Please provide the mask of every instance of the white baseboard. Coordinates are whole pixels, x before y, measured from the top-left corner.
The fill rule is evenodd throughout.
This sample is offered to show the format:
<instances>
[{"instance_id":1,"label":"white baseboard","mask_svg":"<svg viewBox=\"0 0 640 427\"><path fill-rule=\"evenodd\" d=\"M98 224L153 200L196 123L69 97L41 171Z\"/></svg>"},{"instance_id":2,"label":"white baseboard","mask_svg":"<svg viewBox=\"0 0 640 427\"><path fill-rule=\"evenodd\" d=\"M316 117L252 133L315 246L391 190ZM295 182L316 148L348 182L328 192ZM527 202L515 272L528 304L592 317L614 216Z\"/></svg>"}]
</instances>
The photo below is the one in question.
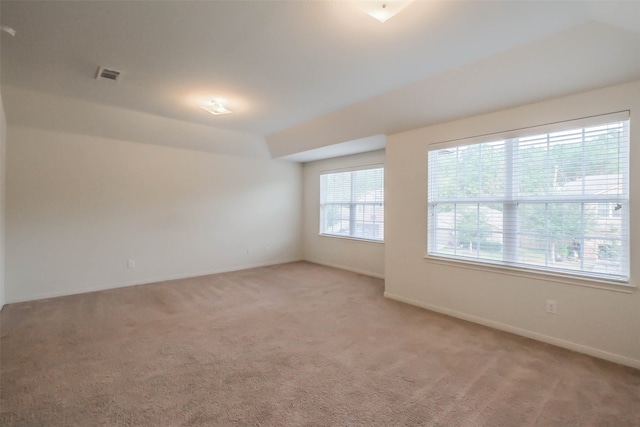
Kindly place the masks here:
<instances>
[{"instance_id":1,"label":"white baseboard","mask_svg":"<svg viewBox=\"0 0 640 427\"><path fill-rule=\"evenodd\" d=\"M623 365L635 368L640 370L640 360L635 359L569 341L513 326L442 307L429 304L420 301L394 294L389 292L385 292L384 297L391 299L457 318L515 334L560 347Z\"/></svg>"},{"instance_id":2,"label":"white baseboard","mask_svg":"<svg viewBox=\"0 0 640 427\"><path fill-rule=\"evenodd\" d=\"M205 271L144 279L134 281L117 283L101 286L92 286L68 289L31 295L19 298L12 298L5 302L9 304L64 296L80 294L132 286L142 285L174 280L185 279L189 278L230 272L248 269L301 261L301 258L266 262L226 268L222 268Z\"/></svg>"},{"instance_id":3,"label":"white baseboard","mask_svg":"<svg viewBox=\"0 0 640 427\"><path fill-rule=\"evenodd\" d=\"M355 273L364 275L381 279L385 279L384 275L351 267L342 265L322 262L317 262L319 261L305 259L304 261L337 269L348 271Z\"/></svg>"}]
</instances>

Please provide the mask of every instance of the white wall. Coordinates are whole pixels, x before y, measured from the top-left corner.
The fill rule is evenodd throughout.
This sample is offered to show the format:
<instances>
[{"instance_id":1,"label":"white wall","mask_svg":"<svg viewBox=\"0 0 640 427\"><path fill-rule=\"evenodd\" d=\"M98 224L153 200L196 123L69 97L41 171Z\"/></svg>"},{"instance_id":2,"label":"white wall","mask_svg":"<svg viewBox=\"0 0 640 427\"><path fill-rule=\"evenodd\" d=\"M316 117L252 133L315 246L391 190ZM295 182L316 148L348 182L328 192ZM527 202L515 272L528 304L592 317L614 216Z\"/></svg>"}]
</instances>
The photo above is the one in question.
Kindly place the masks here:
<instances>
[{"instance_id":1,"label":"white wall","mask_svg":"<svg viewBox=\"0 0 640 427\"><path fill-rule=\"evenodd\" d=\"M303 206L303 249L304 259L313 262L378 277L384 278L384 244L380 243L324 236L319 236L319 187L320 183L319 174L324 171L369 165L384 164L385 160L385 154L383 150L307 163L303 167L304 190Z\"/></svg>"},{"instance_id":2,"label":"white wall","mask_svg":"<svg viewBox=\"0 0 640 427\"><path fill-rule=\"evenodd\" d=\"M8 129L6 236L6 302L13 302L231 270L301 259L301 165L266 159L234 156L53 131L11 126L10 122ZM135 260L135 268L127 269L127 259Z\"/></svg>"},{"instance_id":3,"label":"white wall","mask_svg":"<svg viewBox=\"0 0 640 427\"><path fill-rule=\"evenodd\" d=\"M7 120L10 126L42 129L114 139L202 151L225 155L271 158L264 138L259 135L223 129L215 127L216 121L211 121L212 127L203 125L103 104L96 102L91 102L13 86L2 86L2 96L6 106ZM197 114L210 115L196 106L192 106Z\"/></svg>"},{"instance_id":4,"label":"white wall","mask_svg":"<svg viewBox=\"0 0 640 427\"><path fill-rule=\"evenodd\" d=\"M5 275L5 205L6 173L6 121L2 99L0 95L0 311L4 305L5 301L4 279Z\"/></svg>"},{"instance_id":5,"label":"white wall","mask_svg":"<svg viewBox=\"0 0 640 427\"><path fill-rule=\"evenodd\" d=\"M489 114L432 126L392 136L388 139L386 153L386 227L385 260L386 296L473 321L538 339L614 361L640 368L640 291L628 293L582 286L567 282L550 280L540 275L527 277L506 274L498 269L472 269L459 264L435 263L424 258L426 251L427 148L432 143L629 109L631 113L631 181L630 188L631 206L631 280L636 287L640 282L640 229L637 225L640 196L640 130L633 128L640 114L640 80L633 83L575 95ZM558 311L556 315L546 314L545 302L548 298L557 300Z\"/></svg>"}]
</instances>

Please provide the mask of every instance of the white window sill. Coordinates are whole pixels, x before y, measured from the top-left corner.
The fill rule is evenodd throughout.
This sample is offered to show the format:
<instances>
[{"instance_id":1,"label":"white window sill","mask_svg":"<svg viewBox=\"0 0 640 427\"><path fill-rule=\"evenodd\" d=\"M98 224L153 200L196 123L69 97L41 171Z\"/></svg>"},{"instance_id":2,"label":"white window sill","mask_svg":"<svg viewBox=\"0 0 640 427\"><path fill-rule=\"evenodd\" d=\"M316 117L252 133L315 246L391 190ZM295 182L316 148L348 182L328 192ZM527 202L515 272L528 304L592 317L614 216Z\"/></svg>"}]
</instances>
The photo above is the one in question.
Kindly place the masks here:
<instances>
[{"instance_id":1,"label":"white window sill","mask_svg":"<svg viewBox=\"0 0 640 427\"><path fill-rule=\"evenodd\" d=\"M378 240L362 238L350 236L335 235L329 234L325 234L321 233L317 235L320 237L325 237L338 239L355 241L369 243L384 244L384 240Z\"/></svg>"},{"instance_id":2,"label":"white window sill","mask_svg":"<svg viewBox=\"0 0 640 427\"><path fill-rule=\"evenodd\" d=\"M495 273L513 276L540 280L578 286L594 288L623 293L634 293L638 288L631 284L601 279L581 277L565 274L513 267L495 264L488 264L459 259L451 259L429 255L425 255L424 259L428 262L436 264L468 269Z\"/></svg>"}]
</instances>

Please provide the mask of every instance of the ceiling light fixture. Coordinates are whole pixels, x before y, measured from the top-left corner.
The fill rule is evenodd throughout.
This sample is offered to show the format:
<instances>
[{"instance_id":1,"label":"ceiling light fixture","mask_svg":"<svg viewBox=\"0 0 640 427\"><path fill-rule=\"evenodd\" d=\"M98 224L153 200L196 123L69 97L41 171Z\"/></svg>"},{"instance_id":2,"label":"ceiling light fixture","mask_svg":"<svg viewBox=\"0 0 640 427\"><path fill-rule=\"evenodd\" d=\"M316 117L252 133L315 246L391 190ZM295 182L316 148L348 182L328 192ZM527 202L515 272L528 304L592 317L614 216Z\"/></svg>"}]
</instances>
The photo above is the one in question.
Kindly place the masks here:
<instances>
[{"instance_id":1,"label":"ceiling light fixture","mask_svg":"<svg viewBox=\"0 0 640 427\"><path fill-rule=\"evenodd\" d=\"M15 36L16 34L16 30L8 26L2 25L0 25L0 31L6 32L8 34L12 36Z\"/></svg>"},{"instance_id":2,"label":"ceiling light fixture","mask_svg":"<svg viewBox=\"0 0 640 427\"><path fill-rule=\"evenodd\" d=\"M365 12L372 17L383 23L385 22L397 14L409 5L414 0L388 0L384 1L374 0L362 0L355 3Z\"/></svg>"},{"instance_id":3,"label":"ceiling light fixture","mask_svg":"<svg viewBox=\"0 0 640 427\"><path fill-rule=\"evenodd\" d=\"M214 115L220 115L232 113L233 112L229 110L223 106L220 102L216 101L211 101L210 103L205 105L201 105L201 108L205 110Z\"/></svg>"}]
</instances>

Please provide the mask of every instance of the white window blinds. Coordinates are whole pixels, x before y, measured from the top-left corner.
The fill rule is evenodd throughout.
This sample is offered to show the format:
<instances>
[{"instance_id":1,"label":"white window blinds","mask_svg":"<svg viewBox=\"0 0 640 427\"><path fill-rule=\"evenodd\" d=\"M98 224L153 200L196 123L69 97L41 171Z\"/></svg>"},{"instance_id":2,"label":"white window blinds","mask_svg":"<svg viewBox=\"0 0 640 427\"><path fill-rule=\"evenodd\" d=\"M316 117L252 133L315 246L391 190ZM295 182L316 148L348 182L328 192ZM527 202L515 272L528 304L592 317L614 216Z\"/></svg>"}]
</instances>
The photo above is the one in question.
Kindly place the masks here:
<instances>
[{"instance_id":1,"label":"white window blinds","mask_svg":"<svg viewBox=\"0 0 640 427\"><path fill-rule=\"evenodd\" d=\"M320 234L382 241L384 238L384 167L373 167L367 169L332 172L327 172L320 175Z\"/></svg>"},{"instance_id":2,"label":"white window blinds","mask_svg":"<svg viewBox=\"0 0 640 427\"><path fill-rule=\"evenodd\" d=\"M506 265L625 282L629 276L629 214L628 209L629 121L628 112L513 132L503 135L458 142L444 146L436 144L428 155L428 255Z\"/></svg>"}]
</instances>

